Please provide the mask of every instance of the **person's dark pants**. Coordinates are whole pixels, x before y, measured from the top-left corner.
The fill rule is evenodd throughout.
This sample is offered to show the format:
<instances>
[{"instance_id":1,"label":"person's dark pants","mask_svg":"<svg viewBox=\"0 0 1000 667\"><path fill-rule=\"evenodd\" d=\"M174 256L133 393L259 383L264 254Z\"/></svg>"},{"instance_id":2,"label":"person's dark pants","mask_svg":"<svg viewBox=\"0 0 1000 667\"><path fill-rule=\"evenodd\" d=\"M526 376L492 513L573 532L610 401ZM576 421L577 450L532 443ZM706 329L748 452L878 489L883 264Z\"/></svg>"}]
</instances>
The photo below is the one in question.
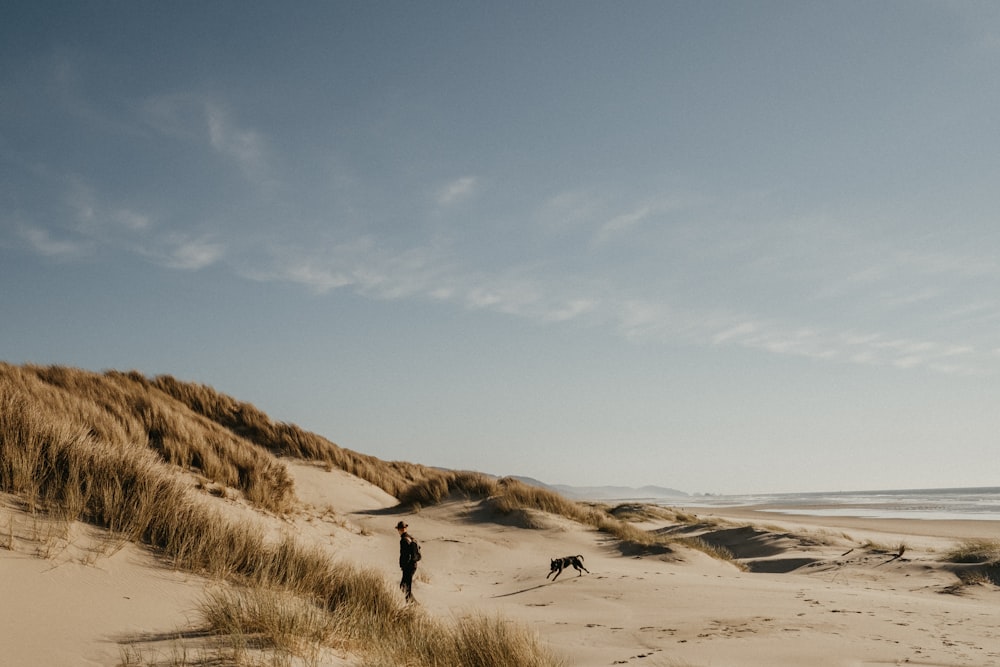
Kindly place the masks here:
<instances>
[{"instance_id":1,"label":"person's dark pants","mask_svg":"<svg viewBox=\"0 0 1000 667\"><path fill-rule=\"evenodd\" d=\"M400 588L405 594L405 599L408 601L413 600L412 589L412 581L416 568L415 566L411 566L402 568L402 578L400 584Z\"/></svg>"}]
</instances>

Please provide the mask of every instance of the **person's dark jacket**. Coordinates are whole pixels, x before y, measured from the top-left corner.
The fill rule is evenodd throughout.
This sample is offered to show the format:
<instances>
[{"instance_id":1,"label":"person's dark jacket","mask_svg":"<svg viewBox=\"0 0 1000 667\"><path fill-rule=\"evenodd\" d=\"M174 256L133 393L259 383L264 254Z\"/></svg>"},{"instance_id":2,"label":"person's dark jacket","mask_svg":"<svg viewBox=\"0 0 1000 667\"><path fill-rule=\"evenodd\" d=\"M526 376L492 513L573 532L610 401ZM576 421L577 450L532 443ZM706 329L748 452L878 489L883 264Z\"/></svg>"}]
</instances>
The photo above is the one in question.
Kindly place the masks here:
<instances>
[{"instance_id":1,"label":"person's dark jacket","mask_svg":"<svg viewBox=\"0 0 1000 667\"><path fill-rule=\"evenodd\" d=\"M416 562L414 559L412 545L412 539L407 532L403 532L400 537L400 544L399 565L401 569L416 568Z\"/></svg>"}]
</instances>

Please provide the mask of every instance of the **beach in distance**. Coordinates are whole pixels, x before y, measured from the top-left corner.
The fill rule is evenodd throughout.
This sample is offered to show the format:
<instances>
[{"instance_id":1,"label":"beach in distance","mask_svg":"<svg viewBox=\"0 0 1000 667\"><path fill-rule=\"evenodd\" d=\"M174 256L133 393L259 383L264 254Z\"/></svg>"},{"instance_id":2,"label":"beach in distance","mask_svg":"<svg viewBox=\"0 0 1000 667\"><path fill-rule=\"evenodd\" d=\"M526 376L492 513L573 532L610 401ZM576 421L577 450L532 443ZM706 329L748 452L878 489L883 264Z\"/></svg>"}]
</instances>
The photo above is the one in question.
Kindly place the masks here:
<instances>
[{"instance_id":1,"label":"beach in distance","mask_svg":"<svg viewBox=\"0 0 1000 667\"><path fill-rule=\"evenodd\" d=\"M765 494L695 496L680 503L692 507L739 507L754 506L764 511L823 516L957 520L981 520L1000 521L1000 487L973 487L969 488L948 488Z\"/></svg>"}]
</instances>

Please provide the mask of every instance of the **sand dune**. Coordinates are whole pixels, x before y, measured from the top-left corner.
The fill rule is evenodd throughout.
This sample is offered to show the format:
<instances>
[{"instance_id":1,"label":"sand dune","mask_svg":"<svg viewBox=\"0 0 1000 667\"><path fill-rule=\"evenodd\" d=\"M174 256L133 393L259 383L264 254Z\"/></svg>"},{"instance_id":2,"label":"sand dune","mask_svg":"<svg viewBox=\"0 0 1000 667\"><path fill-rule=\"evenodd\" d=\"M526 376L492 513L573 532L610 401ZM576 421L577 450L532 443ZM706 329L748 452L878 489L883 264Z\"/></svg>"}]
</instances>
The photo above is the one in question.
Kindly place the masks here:
<instances>
[{"instance_id":1,"label":"sand dune","mask_svg":"<svg viewBox=\"0 0 1000 667\"><path fill-rule=\"evenodd\" d=\"M341 560L374 568L391 580L398 578L396 520L405 519L424 548L414 591L421 605L432 614L447 617L471 611L495 612L528 626L569 665L758 666L965 665L983 667L1000 663L1000 643L995 630L1000 592L993 584L959 585L955 564L943 563L943 554L959 537L997 536L1000 527L990 522L944 522L794 517L752 510L695 510L699 520L683 524L648 521L643 528L701 538L734 553L735 564L681 546L670 553L625 555L610 536L560 517L533 511L507 517L485 508L482 502L456 498L418 512L398 512L393 496L343 471L285 461L295 483L298 506L289 516L268 518L276 528L326 546ZM108 544L98 529L75 523L54 538L45 526L7 502L0 518L7 548L0 549L3 603L0 607L0 633L3 665L119 665L130 649L165 659L198 646L204 637L176 637L194 629L193 608L212 581L166 568L147 551L132 545ZM555 581L547 579L549 558L581 553L589 574L566 571ZM365 664L355 655L329 650L308 665ZM217 499L242 512L232 499Z\"/></svg>"},{"instance_id":2,"label":"sand dune","mask_svg":"<svg viewBox=\"0 0 1000 667\"><path fill-rule=\"evenodd\" d=\"M1000 664L1000 641L994 629L1000 593L994 586L957 587L953 566L941 562L943 551L953 544L952 535L936 535L938 526L889 521L854 521L842 531L831 523L813 526L800 516L787 532L773 514L759 517L765 529L744 526L748 516L731 517L735 525L709 525L690 532L731 549L753 573L690 549L663 556L627 557L604 535L561 520L540 531L483 522L474 503L456 500L405 518L425 545L424 579L416 586L420 602L441 615L464 609L494 609L530 625L572 665L650 664L654 665L733 666L976 665ZM391 518L361 514L355 515L374 535L354 553L381 563L388 577L395 574L391 560L395 544ZM590 575L566 572L554 583L546 579L549 557L583 553ZM879 542L896 547L901 541L908 545L902 558L877 546ZM371 557L375 553L386 553L384 562Z\"/></svg>"},{"instance_id":3,"label":"sand dune","mask_svg":"<svg viewBox=\"0 0 1000 667\"><path fill-rule=\"evenodd\" d=\"M393 667L428 664L457 667L642 664L680 666L1000 665L1000 644L994 632L1000 580L999 525L989 522L895 521L783 515L765 507L720 510L583 505L513 480L379 459L346 449L203 385L114 371L98 374L62 367L16 367L0 362L0 489L0 537L0 666L216 665ZM406 607L393 584L398 580L396 521L408 521L426 556L415 577L418 606ZM580 554L588 571L547 578L550 558ZM945 556L961 539L991 539L957 564Z\"/></svg>"},{"instance_id":4,"label":"sand dune","mask_svg":"<svg viewBox=\"0 0 1000 667\"><path fill-rule=\"evenodd\" d=\"M11 667L101 665L118 665L124 644L136 638L162 632L171 633L188 625L189 616L209 580L163 567L150 552L130 544L109 542L106 531L75 522L68 530L58 522L32 516L16 508L8 496L0 509L0 524L4 533L4 548L0 550L0 664Z\"/></svg>"}]
</instances>

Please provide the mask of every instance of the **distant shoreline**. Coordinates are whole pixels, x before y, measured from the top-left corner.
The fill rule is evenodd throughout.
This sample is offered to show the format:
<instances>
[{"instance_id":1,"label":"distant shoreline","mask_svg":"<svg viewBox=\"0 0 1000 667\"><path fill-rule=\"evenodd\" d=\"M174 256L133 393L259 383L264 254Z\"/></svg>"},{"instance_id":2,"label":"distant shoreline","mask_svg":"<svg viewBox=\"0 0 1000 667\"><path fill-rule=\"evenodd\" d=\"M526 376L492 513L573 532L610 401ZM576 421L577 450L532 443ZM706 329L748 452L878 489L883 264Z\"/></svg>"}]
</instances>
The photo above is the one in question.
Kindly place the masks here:
<instances>
[{"instance_id":1,"label":"distant shoreline","mask_svg":"<svg viewBox=\"0 0 1000 667\"><path fill-rule=\"evenodd\" d=\"M972 487L951 489L910 490L787 494L758 494L719 496L695 496L683 499L657 499L648 501L663 505L682 506L694 512L715 509L727 512L734 508L751 508L760 513L781 513L792 515L881 519L955 520L980 521L1000 521L1000 487Z\"/></svg>"},{"instance_id":2,"label":"distant shoreline","mask_svg":"<svg viewBox=\"0 0 1000 667\"><path fill-rule=\"evenodd\" d=\"M761 504L757 505L705 507L701 506L675 505L674 507L701 517L714 517L760 524L777 523L798 528L834 528L955 539L981 538L990 539L1000 535L1000 519L893 517L874 517L843 515L827 515L812 513L828 507L818 505L810 506L806 505L794 507L786 505Z\"/></svg>"}]
</instances>

